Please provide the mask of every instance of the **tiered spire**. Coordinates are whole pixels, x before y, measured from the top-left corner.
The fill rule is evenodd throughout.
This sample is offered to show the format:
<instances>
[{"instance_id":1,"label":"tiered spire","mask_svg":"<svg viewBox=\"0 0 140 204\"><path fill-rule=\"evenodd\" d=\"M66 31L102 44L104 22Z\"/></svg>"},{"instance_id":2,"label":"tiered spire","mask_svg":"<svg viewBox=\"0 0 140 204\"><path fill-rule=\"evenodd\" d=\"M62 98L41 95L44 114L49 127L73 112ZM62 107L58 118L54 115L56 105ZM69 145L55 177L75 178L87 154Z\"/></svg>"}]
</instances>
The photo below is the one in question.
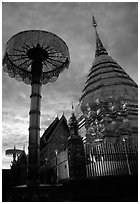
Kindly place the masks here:
<instances>
[{"instance_id":1,"label":"tiered spire","mask_svg":"<svg viewBox=\"0 0 140 204\"><path fill-rule=\"evenodd\" d=\"M76 117L74 111L74 107L72 102L72 114L69 120L69 124L70 134L71 137L75 137L79 136L78 133L78 125Z\"/></svg>"},{"instance_id":2,"label":"tiered spire","mask_svg":"<svg viewBox=\"0 0 140 204\"><path fill-rule=\"evenodd\" d=\"M127 105L128 113L128 121L129 119L131 125L132 131L136 136L137 134L137 119L138 121L137 111L138 105L137 107L138 99L138 87L136 83L134 81L117 62L110 56L109 56L100 39L96 28L97 26L96 22L93 15L93 25L91 25L95 28L96 40L96 45L95 58L92 64L92 66L87 77L80 101L80 105L81 111L85 108L86 108L88 103L92 108L94 105L96 100L98 99L102 102L104 102L108 101L108 99L112 98L116 101L120 100L124 101ZM84 116L83 118L78 112L77 118L78 124L80 128L78 129L83 135L84 138L85 136L85 130L81 128L86 127Z\"/></svg>"},{"instance_id":3,"label":"tiered spire","mask_svg":"<svg viewBox=\"0 0 140 204\"><path fill-rule=\"evenodd\" d=\"M96 48L95 57L97 57L101 55L108 55L108 53L106 49L104 47L101 41L96 28L97 26L96 20L95 19L93 15L93 27L95 28L96 38Z\"/></svg>"},{"instance_id":4,"label":"tiered spire","mask_svg":"<svg viewBox=\"0 0 140 204\"><path fill-rule=\"evenodd\" d=\"M134 100L134 98L137 98L137 85L124 70L115 60L113 60L111 56L109 56L107 51L104 47L100 39L96 28L98 26L93 15L93 27L95 28L96 38L96 45L95 58L92 64L92 67L87 77L87 80L84 87L82 97L81 95L80 101L84 102L85 104L90 101L90 104L92 99L93 103L97 98L101 98L103 99L112 96L116 98L117 98L121 95L122 95L126 96L124 97L130 100Z\"/></svg>"}]
</instances>

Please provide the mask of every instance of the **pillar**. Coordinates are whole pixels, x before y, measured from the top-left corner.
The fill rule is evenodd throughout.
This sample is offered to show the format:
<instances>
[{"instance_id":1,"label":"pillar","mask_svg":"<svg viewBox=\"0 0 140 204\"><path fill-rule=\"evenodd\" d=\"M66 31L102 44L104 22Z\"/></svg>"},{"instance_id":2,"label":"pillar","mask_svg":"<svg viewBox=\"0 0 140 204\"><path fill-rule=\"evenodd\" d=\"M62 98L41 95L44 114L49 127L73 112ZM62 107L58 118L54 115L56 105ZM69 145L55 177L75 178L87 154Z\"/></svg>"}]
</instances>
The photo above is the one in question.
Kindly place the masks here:
<instances>
[{"instance_id":1,"label":"pillar","mask_svg":"<svg viewBox=\"0 0 140 204\"><path fill-rule=\"evenodd\" d=\"M81 137L80 136L76 138L74 138L70 137L68 140L68 154L69 170L69 174L71 179L81 179L86 178L86 169L85 154L83 142Z\"/></svg>"},{"instance_id":2,"label":"pillar","mask_svg":"<svg viewBox=\"0 0 140 204\"><path fill-rule=\"evenodd\" d=\"M31 97L31 102L29 116L29 138L28 157L28 171L27 182L26 182L28 186L34 186L39 185L40 181L39 177L40 159L40 119L41 95L41 87L40 78L42 66L41 62L37 61L34 61L32 65L32 75L31 92L30 99Z\"/></svg>"}]
</instances>

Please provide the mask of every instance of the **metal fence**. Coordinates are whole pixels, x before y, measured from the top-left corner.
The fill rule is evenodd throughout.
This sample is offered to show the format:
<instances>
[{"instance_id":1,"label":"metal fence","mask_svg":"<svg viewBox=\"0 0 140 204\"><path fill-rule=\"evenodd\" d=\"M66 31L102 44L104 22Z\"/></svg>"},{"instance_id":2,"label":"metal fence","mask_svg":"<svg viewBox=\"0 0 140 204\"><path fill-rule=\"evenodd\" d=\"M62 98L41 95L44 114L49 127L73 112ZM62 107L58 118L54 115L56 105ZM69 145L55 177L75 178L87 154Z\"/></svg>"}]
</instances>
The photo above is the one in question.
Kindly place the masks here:
<instances>
[{"instance_id":1,"label":"metal fence","mask_svg":"<svg viewBox=\"0 0 140 204\"><path fill-rule=\"evenodd\" d=\"M114 144L108 143L102 143L94 145L88 144L85 145L86 164L87 176L89 178L101 176L118 175L128 175L137 174L138 172L138 155L137 146L128 144L125 142L121 143Z\"/></svg>"},{"instance_id":2,"label":"metal fence","mask_svg":"<svg viewBox=\"0 0 140 204\"><path fill-rule=\"evenodd\" d=\"M85 156L86 166L87 178L90 178L104 176L130 175L137 175L138 173L138 155L137 146L136 146L132 144L128 144L127 142L117 143L116 144L108 143L100 142L102 143L94 144L94 145L90 143L88 144L84 144L85 148ZM56 183L60 181L60 180L64 180L70 178L69 171L68 155L68 151L66 149L66 151L58 153L55 157L46 164L42 172L42 182L45 183Z\"/></svg>"}]
</instances>

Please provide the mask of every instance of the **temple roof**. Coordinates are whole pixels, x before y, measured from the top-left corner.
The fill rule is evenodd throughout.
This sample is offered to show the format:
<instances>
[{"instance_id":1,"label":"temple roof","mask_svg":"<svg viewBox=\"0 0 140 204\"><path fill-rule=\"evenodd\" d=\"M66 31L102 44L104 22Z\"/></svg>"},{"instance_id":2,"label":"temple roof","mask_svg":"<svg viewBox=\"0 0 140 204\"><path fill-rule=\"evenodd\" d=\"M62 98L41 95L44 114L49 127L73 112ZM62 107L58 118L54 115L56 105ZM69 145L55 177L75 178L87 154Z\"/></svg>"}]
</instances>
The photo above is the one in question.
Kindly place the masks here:
<instances>
[{"instance_id":1,"label":"temple roof","mask_svg":"<svg viewBox=\"0 0 140 204\"><path fill-rule=\"evenodd\" d=\"M64 113L60 119L59 120L58 115L55 119L50 125L44 132L41 138L40 139L40 148L41 150L44 149L48 141L55 132L59 127L62 123L66 126L67 130L69 131L66 118L65 119Z\"/></svg>"},{"instance_id":2,"label":"temple roof","mask_svg":"<svg viewBox=\"0 0 140 204\"><path fill-rule=\"evenodd\" d=\"M40 139L40 148L41 150L46 146L47 142L47 141L50 137L52 134L54 130L57 126L59 122L59 118L57 116L55 119L50 125L44 132L41 138Z\"/></svg>"}]
</instances>

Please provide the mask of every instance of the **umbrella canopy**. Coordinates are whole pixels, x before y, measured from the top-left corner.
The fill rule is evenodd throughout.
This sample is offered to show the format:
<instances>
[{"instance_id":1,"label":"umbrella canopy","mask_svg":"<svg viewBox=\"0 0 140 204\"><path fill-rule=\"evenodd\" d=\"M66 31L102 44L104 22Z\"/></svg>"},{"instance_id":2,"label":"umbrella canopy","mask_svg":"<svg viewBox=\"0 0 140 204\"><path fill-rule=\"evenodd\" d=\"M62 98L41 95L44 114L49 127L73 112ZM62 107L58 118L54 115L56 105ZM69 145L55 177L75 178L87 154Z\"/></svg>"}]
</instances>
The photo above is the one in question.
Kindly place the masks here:
<instances>
[{"instance_id":1,"label":"umbrella canopy","mask_svg":"<svg viewBox=\"0 0 140 204\"><path fill-rule=\"evenodd\" d=\"M66 68L68 68L70 60L69 51L67 46L65 42L55 34L46 31L36 30L30 30L22 32L21 32L13 36L7 43L5 52L3 60L3 70L8 73L10 77L17 79L18 81L22 81L27 84L31 84L32 80L32 63L35 61L39 61L42 63L41 78L40 77L41 84L47 84L48 82L52 82L56 80L61 72Z\"/></svg>"}]
</instances>

